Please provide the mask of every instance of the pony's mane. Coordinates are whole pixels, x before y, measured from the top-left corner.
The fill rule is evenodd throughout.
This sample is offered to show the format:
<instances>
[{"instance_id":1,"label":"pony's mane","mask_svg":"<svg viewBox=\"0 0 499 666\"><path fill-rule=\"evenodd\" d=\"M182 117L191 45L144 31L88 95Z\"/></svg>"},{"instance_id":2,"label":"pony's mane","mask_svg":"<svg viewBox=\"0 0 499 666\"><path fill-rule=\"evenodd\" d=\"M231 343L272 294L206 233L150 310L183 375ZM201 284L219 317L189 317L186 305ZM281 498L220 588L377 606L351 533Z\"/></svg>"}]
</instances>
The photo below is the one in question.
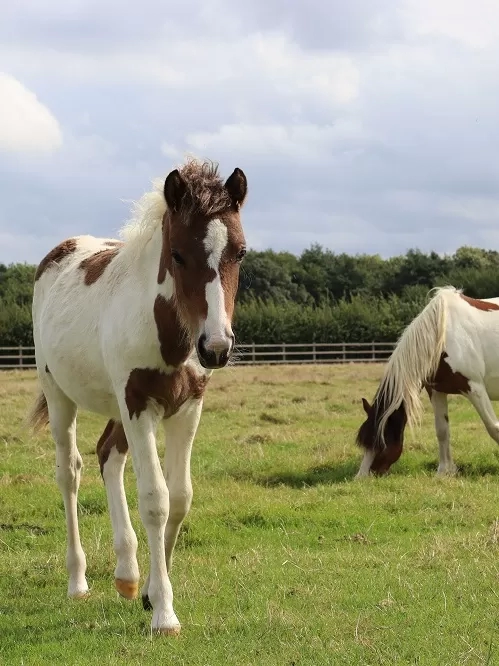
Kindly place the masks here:
<instances>
[{"instance_id":1,"label":"pony's mane","mask_svg":"<svg viewBox=\"0 0 499 666\"><path fill-rule=\"evenodd\" d=\"M208 161L201 161L195 158L189 158L178 170L187 187L187 193L183 199L181 208L179 212L182 220L187 223L192 216L199 215L210 217L227 210L231 205L230 196L218 171L218 164ZM132 213L130 218L120 231L120 237L128 244L145 244L152 236L157 227L161 224L167 210L167 206L163 191L165 179L158 178L153 181L153 189L145 194L136 202L132 202Z\"/></svg>"},{"instance_id":2,"label":"pony's mane","mask_svg":"<svg viewBox=\"0 0 499 666\"><path fill-rule=\"evenodd\" d=\"M444 349L446 325L446 300L461 294L462 291L451 286L432 288L428 294L434 294L429 302L425 307L404 330L387 364L374 400L383 405L383 411L380 415L378 426L378 434L383 441L384 429L391 414L403 404L406 413L408 426L412 430L421 420L422 406L420 395L423 383L436 372Z\"/></svg>"}]
</instances>

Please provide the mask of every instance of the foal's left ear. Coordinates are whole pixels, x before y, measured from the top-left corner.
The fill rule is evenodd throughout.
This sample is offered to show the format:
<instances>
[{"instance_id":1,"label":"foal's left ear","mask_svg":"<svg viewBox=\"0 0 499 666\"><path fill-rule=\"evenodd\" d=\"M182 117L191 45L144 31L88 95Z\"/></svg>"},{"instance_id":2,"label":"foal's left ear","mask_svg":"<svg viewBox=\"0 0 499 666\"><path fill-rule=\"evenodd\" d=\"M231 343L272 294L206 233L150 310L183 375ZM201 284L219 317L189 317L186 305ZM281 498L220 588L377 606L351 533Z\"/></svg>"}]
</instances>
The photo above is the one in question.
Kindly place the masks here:
<instances>
[{"instance_id":1,"label":"foal's left ear","mask_svg":"<svg viewBox=\"0 0 499 666\"><path fill-rule=\"evenodd\" d=\"M243 206L247 193L247 180L243 171L236 167L233 172L226 182L225 186L231 198L234 207L238 210Z\"/></svg>"},{"instance_id":2,"label":"foal's left ear","mask_svg":"<svg viewBox=\"0 0 499 666\"><path fill-rule=\"evenodd\" d=\"M166 202L171 212L176 212L180 209L183 198L187 190L186 184L180 175L178 169L174 169L166 178L164 186L164 194Z\"/></svg>"}]
</instances>

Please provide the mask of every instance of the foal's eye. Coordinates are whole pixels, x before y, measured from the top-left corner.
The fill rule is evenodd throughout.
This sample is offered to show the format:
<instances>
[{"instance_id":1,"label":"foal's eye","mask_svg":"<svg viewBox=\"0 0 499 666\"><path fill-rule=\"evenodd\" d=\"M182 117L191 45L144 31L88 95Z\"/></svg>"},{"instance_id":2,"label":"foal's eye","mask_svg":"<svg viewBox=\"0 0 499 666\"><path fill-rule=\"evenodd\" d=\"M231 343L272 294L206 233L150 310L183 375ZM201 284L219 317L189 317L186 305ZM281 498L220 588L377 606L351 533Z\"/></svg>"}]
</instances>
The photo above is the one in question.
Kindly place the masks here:
<instances>
[{"instance_id":1,"label":"foal's eye","mask_svg":"<svg viewBox=\"0 0 499 666\"><path fill-rule=\"evenodd\" d=\"M238 262L241 262L246 254L246 250L247 249L243 248L237 253L236 257L236 261Z\"/></svg>"},{"instance_id":2,"label":"foal's eye","mask_svg":"<svg viewBox=\"0 0 499 666\"><path fill-rule=\"evenodd\" d=\"M172 250L171 255L176 264L181 266L185 266L185 264L184 260L180 254L175 250Z\"/></svg>"}]
</instances>

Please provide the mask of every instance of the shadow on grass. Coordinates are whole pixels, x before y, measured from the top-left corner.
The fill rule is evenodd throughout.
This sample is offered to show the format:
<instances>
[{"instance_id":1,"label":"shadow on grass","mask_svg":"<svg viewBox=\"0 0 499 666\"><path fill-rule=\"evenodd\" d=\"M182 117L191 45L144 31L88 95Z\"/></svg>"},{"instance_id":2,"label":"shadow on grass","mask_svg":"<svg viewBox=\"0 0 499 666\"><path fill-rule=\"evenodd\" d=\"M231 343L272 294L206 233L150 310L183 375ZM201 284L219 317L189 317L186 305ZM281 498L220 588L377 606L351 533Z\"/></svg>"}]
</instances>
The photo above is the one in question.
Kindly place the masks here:
<instances>
[{"instance_id":1,"label":"shadow on grass","mask_svg":"<svg viewBox=\"0 0 499 666\"><path fill-rule=\"evenodd\" d=\"M358 460L351 460L334 465L326 464L307 469L293 470L285 470L268 474L241 470L234 470L228 473L231 478L238 481L244 481L268 488L283 486L300 489L320 485L331 485L352 482L358 470ZM492 463L488 460L479 460L471 462L458 463L458 477L469 478L480 478L487 475L499 476L499 464ZM431 476L436 476L438 467L438 460L410 464L394 465L387 475L379 478L388 478L394 476L412 476L421 473Z\"/></svg>"},{"instance_id":2,"label":"shadow on grass","mask_svg":"<svg viewBox=\"0 0 499 666\"><path fill-rule=\"evenodd\" d=\"M457 476L467 478L479 478L488 475L495 476L499 476L499 464L490 462L489 460L478 460L471 462L461 462L455 461L458 468ZM436 460L431 462L424 462L418 466L426 472L433 475L437 475L438 461Z\"/></svg>"},{"instance_id":3,"label":"shadow on grass","mask_svg":"<svg viewBox=\"0 0 499 666\"><path fill-rule=\"evenodd\" d=\"M343 483L351 481L354 477L358 468L357 460L354 460L334 465L326 464L303 470L288 470L267 474L239 470L228 473L234 480L248 481L264 487L270 487L285 486L293 488L304 488L319 485L327 485Z\"/></svg>"}]
</instances>

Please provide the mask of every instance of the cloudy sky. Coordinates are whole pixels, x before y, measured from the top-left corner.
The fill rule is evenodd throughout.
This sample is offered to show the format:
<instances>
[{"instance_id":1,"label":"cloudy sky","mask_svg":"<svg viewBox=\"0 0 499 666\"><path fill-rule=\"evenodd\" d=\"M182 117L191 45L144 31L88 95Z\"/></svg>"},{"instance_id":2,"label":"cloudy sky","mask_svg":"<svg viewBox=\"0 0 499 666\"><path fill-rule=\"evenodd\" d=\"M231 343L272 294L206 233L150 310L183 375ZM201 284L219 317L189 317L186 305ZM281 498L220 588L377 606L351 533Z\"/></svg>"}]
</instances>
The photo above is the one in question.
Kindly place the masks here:
<instances>
[{"instance_id":1,"label":"cloudy sky","mask_svg":"<svg viewBox=\"0 0 499 666\"><path fill-rule=\"evenodd\" d=\"M412 247L450 253L463 244L499 249L499 1L487 0L295 0L253 0L241 3L225 0L185 0L175 3L153 0L125 3L114 0L15 0L0 8L0 262L37 261L62 238L81 233L114 236L129 214L129 202L148 189L152 178L165 175L190 153L218 161L226 176L237 166L247 173L250 192L243 219L249 247L283 249L297 253L316 242L336 252L398 254Z\"/></svg>"}]
</instances>

